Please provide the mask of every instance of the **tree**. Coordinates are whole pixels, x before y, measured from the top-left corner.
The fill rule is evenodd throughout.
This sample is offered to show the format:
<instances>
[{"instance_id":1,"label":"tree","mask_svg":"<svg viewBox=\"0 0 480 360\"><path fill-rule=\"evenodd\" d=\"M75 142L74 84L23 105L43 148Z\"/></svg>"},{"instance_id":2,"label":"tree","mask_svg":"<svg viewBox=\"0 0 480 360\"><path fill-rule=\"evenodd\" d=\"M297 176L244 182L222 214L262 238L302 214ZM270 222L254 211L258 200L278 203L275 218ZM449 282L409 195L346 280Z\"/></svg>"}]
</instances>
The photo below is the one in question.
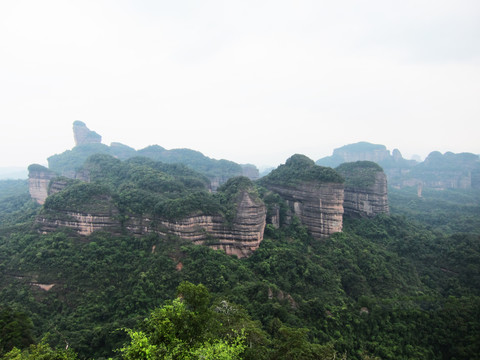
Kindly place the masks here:
<instances>
[{"instance_id":1,"label":"tree","mask_svg":"<svg viewBox=\"0 0 480 360\"><path fill-rule=\"evenodd\" d=\"M246 337L243 331L221 337L217 328L222 326L215 318L215 313L210 308L210 295L205 286L182 282L177 289L179 297L152 312L149 318L145 320L142 331L126 330L131 339L130 343L119 350L125 360L180 359L239 359L245 348L244 342Z\"/></svg>"}]
</instances>

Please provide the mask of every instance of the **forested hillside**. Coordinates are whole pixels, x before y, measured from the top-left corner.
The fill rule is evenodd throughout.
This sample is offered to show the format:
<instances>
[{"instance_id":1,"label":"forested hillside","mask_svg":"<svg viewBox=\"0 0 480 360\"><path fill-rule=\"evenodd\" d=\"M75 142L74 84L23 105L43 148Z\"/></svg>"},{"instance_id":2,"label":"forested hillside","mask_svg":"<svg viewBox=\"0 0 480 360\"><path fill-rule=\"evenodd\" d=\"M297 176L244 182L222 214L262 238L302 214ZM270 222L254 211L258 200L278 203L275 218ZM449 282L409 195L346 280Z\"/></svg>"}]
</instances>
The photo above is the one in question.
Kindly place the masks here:
<instances>
[{"instance_id":1,"label":"forested hillside","mask_svg":"<svg viewBox=\"0 0 480 360\"><path fill-rule=\"evenodd\" d=\"M0 186L0 356L6 359L60 358L65 359L153 359L160 358L187 359L479 359L480 349L480 196L474 190L425 191L419 198L416 189L390 190L390 215L379 215L373 218L344 218L343 231L323 239L314 239L296 217L279 228L267 224L261 245L250 257L242 259L171 236L152 234L137 236L127 233L96 232L84 237L63 227L44 235L33 226L36 213L63 207L77 196L82 206L98 206L98 201L89 201L81 188L98 185L73 183L73 194L58 193L50 197L42 209L29 199L25 182L2 182ZM228 213L228 198L242 182L215 194L206 193L203 178L184 166L169 165L138 158L122 162L101 154L85 164L95 180L111 192L112 200L126 209L124 214L146 211L170 211L173 219L177 211L191 211L180 203L159 208L159 204L177 201L177 195L202 194L201 207L211 201L216 211ZM283 206L279 198L257 185L256 193L268 204ZM95 171L99 163L107 163L112 171ZM159 197L152 202L151 193Z\"/></svg>"}]
</instances>

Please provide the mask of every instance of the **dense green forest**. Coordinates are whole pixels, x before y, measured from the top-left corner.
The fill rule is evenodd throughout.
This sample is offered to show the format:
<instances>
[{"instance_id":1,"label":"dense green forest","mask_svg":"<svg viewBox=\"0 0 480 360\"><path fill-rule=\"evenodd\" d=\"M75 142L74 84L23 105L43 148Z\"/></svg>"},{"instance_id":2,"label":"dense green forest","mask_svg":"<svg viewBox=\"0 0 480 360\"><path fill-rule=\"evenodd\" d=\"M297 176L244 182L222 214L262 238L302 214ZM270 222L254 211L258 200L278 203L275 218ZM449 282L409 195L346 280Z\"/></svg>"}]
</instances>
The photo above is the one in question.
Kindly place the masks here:
<instances>
[{"instance_id":1,"label":"dense green forest","mask_svg":"<svg viewBox=\"0 0 480 360\"><path fill-rule=\"evenodd\" d=\"M240 259L204 246L196 246L172 236L164 238L152 234L140 237L97 232L85 238L65 229L47 234L39 234L32 225L37 212L64 206L77 199L82 206L89 206L98 194L110 194L110 200L127 211L172 211L171 218L192 211L217 211L225 213L239 189L250 188L268 204L281 201L246 178L234 178L216 194L205 192L206 179L186 166L160 163L139 157L121 162L105 154L89 158L86 164L94 181L90 184L73 184L71 193L58 193L49 198L43 210L29 199L26 181L0 181L0 357L11 359L312 359L480 359L480 193L466 190L426 191L419 198L415 189L389 189L391 215L372 218L344 219L344 231L321 240L314 240L297 219L278 229L268 224L260 248L248 258ZM277 182L297 169L309 159L295 155L288 167L281 168L268 180ZM343 181L332 169L309 167L302 177L323 176L326 180ZM191 196L198 202L177 200ZM198 203L201 208L188 209L191 203Z\"/></svg>"}]
</instances>

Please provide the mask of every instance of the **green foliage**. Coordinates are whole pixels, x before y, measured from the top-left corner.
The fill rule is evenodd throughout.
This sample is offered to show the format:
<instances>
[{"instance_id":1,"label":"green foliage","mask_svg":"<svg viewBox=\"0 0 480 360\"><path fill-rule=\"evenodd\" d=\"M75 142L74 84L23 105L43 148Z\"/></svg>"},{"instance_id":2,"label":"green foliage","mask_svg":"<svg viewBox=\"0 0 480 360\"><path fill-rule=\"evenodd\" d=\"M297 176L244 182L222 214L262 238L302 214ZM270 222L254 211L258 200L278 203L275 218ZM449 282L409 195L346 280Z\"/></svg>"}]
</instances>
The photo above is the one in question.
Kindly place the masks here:
<instances>
[{"instance_id":1,"label":"green foliage","mask_svg":"<svg viewBox=\"0 0 480 360\"><path fill-rule=\"evenodd\" d=\"M206 192L193 192L183 197L161 201L155 205L155 214L166 219L180 219L188 216L199 215L220 215L223 209L217 198Z\"/></svg>"},{"instance_id":2,"label":"green foliage","mask_svg":"<svg viewBox=\"0 0 480 360\"><path fill-rule=\"evenodd\" d=\"M378 172L383 172L383 169L377 164L373 162L369 161L359 161L355 162L344 163L334 169L345 178L345 187L354 188L366 188L375 185L376 176Z\"/></svg>"},{"instance_id":3,"label":"green foliage","mask_svg":"<svg viewBox=\"0 0 480 360\"><path fill-rule=\"evenodd\" d=\"M467 233L480 234L480 192L476 190L449 189L441 191L428 189L423 189L421 197L417 197L417 188L407 188L401 189L389 188L389 196L391 212L405 216L411 221L429 226L432 230L446 234L461 233Z\"/></svg>"},{"instance_id":4,"label":"green foliage","mask_svg":"<svg viewBox=\"0 0 480 360\"><path fill-rule=\"evenodd\" d=\"M94 154L109 154L109 146L99 143L93 143L91 144L87 144L76 146L71 150L68 150L60 154L53 155L48 158L48 168L51 170L63 175L71 174L78 170L81 167L88 157Z\"/></svg>"},{"instance_id":5,"label":"green foliage","mask_svg":"<svg viewBox=\"0 0 480 360\"><path fill-rule=\"evenodd\" d=\"M316 165L311 159L303 155L296 154L288 159L285 164L281 165L266 176L259 180L259 183L263 185L271 184L284 185L289 185L294 186L301 182L324 182L343 183L344 179L333 169Z\"/></svg>"},{"instance_id":6,"label":"green foliage","mask_svg":"<svg viewBox=\"0 0 480 360\"><path fill-rule=\"evenodd\" d=\"M47 197L44 206L45 210L62 210L84 212L89 212L94 211L98 213L108 213L111 207L110 202L112 196L108 187L104 185L95 183L75 183L62 191Z\"/></svg>"},{"instance_id":7,"label":"green foliage","mask_svg":"<svg viewBox=\"0 0 480 360\"><path fill-rule=\"evenodd\" d=\"M79 169L90 156L97 154L109 155L123 160L135 157L145 157L158 162L162 162L168 164L182 164L186 167L200 173L209 178L221 178L225 180L231 177L242 175L243 171L241 165L231 161L225 160L216 160L205 156L200 152L188 149L179 149L167 150L160 146L154 145L138 151L121 144L113 144L110 147L106 145L98 143L93 143L75 146L72 150L68 150L60 154L53 155L48 158L49 169L61 174L72 174Z\"/></svg>"},{"instance_id":8,"label":"green foliage","mask_svg":"<svg viewBox=\"0 0 480 360\"><path fill-rule=\"evenodd\" d=\"M142 326L144 330L139 332L127 330L132 342L120 349L124 359L158 359L162 358L175 359L238 359L245 348L245 335L241 333L234 336L220 337L218 330L223 326L215 320L216 313L209 308L210 293L203 285L197 285L187 282L182 282L177 290L180 297L154 310L144 322Z\"/></svg>"},{"instance_id":9,"label":"green foliage","mask_svg":"<svg viewBox=\"0 0 480 360\"><path fill-rule=\"evenodd\" d=\"M0 307L0 356L13 349L13 347L24 348L32 343L33 343L33 336L32 331L33 325L31 319L23 312L17 311L9 307Z\"/></svg>"},{"instance_id":10,"label":"green foliage","mask_svg":"<svg viewBox=\"0 0 480 360\"><path fill-rule=\"evenodd\" d=\"M43 172L50 173L54 172L52 170L45 167L41 165L37 164L32 164L28 166L28 171L31 172Z\"/></svg>"},{"instance_id":11,"label":"green foliage","mask_svg":"<svg viewBox=\"0 0 480 360\"><path fill-rule=\"evenodd\" d=\"M138 155L147 157L154 160L169 164L178 163L184 164L192 169L205 175L211 178L221 177L227 179L231 177L242 175L242 168L240 165L228 160L217 160L206 157L200 152L188 149L177 149L167 150L157 145L154 145L138 151Z\"/></svg>"},{"instance_id":12,"label":"green foliage","mask_svg":"<svg viewBox=\"0 0 480 360\"><path fill-rule=\"evenodd\" d=\"M15 224L23 223L32 219L39 207L37 204L32 201L28 189L28 184L26 180L0 180L0 228Z\"/></svg>"},{"instance_id":13,"label":"green foliage","mask_svg":"<svg viewBox=\"0 0 480 360\"><path fill-rule=\"evenodd\" d=\"M9 353L5 354L2 359L7 360L77 360L77 354L71 350L52 349L49 344L43 341L38 344L33 344L28 348L21 350L17 348L12 349Z\"/></svg>"},{"instance_id":14,"label":"green foliage","mask_svg":"<svg viewBox=\"0 0 480 360\"><path fill-rule=\"evenodd\" d=\"M169 354L174 358L209 358L278 359L286 358L309 359L477 359L479 353L480 319L480 251L478 193L455 191L425 193L419 199L413 188L391 193L390 203L392 215L366 219L344 219L344 232L321 240L313 240L294 216L289 225L279 229L269 226L259 249L247 259L239 259L209 248L190 244L173 237L143 236L121 236L98 232L81 238L65 230L43 235L31 231L31 216L0 230L0 302L2 309L16 309L26 321L8 320L12 312L2 313L22 339L31 330L30 339L34 341L49 333L48 341L33 348L13 349L9 358L31 358L46 353L52 356L67 344L82 358L161 358ZM234 209L229 206L245 191L254 199L264 199L269 211L286 206L277 196L243 178L232 179L215 194L206 193L204 179L185 167L158 163L141 157L121 162L108 156L97 156L89 160L94 180L84 188L74 183L52 197L52 208L75 204L102 203L100 194L109 194L105 201L128 214L155 209L158 204L174 204L175 199L192 197L194 206L179 202L180 213L207 212L210 205L225 216ZM41 290L38 284L54 284L50 291ZM299 157L300 168L310 163ZM181 298L172 300L176 287Z\"/></svg>"}]
</instances>

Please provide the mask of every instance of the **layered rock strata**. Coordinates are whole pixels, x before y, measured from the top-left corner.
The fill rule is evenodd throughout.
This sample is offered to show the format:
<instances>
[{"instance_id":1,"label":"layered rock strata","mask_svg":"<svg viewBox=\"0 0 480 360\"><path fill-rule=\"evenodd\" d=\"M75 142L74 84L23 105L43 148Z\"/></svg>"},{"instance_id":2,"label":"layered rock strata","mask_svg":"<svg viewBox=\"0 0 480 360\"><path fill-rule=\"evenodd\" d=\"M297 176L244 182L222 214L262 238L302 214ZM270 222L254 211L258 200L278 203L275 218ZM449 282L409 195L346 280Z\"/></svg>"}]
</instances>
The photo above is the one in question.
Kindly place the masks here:
<instances>
[{"instance_id":1,"label":"layered rock strata","mask_svg":"<svg viewBox=\"0 0 480 360\"><path fill-rule=\"evenodd\" d=\"M365 187L355 187L345 186L344 195L344 204L343 202L344 210L346 215L366 217L372 217L381 213L388 214L389 212L387 182L386 174L382 172L375 173L375 181L373 185Z\"/></svg>"},{"instance_id":2,"label":"layered rock strata","mask_svg":"<svg viewBox=\"0 0 480 360\"><path fill-rule=\"evenodd\" d=\"M378 164L368 161L356 161L358 162L345 163L335 168L345 179L344 202L343 206L346 215L352 216L371 217L382 213L389 214L387 182L387 177L383 170Z\"/></svg>"},{"instance_id":3,"label":"layered rock strata","mask_svg":"<svg viewBox=\"0 0 480 360\"><path fill-rule=\"evenodd\" d=\"M55 212L44 212L36 217L36 222L40 231L43 233L47 233L52 232L61 227L66 227L81 235L87 236L96 231L102 230L114 233L119 233L121 230L121 223L111 214L93 214L68 211L61 212L57 211Z\"/></svg>"},{"instance_id":4,"label":"layered rock strata","mask_svg":"<svg viewBox=\"0 0 480 360\"><path fill-rule=\"evenodd\" d=\"M157 218L150 216L130 216L127 221L121 222L118 211L113 211L103 214L94 214L74 212L57 212L45 211L37 217L37 223L40 231L45 233L53 231L60 227L67 227L82 235L89 235L95 231L101 230L118 233L123 229L136 235L143 235L149 233L156 233L164 236L174 235L197 244L204 244L212 248L224 250L227 254L242 257L248 256L259 247L260 243L263 239L263 234L266 222L266 209L264 204L255 201L247 192L243 192L237 207L236 216L231 224L226 223L222 216L208 216L204 215L187 217L174 221Z\"/></svg>"},{"instance_id":5,"label":"layered rock strata","mask_svg":"<svg viewBox=\"0 0 480 360\"><path fill-rule=\"evenodd\" d=\"M309 230L313 237L318 238L325 237L337 232L342 231L343 217L344 186L340 183L330 183L302 182L294 186L266 185L269 189L277 193L286 200L291 210Z\"/></svg>"}]
</instances>

